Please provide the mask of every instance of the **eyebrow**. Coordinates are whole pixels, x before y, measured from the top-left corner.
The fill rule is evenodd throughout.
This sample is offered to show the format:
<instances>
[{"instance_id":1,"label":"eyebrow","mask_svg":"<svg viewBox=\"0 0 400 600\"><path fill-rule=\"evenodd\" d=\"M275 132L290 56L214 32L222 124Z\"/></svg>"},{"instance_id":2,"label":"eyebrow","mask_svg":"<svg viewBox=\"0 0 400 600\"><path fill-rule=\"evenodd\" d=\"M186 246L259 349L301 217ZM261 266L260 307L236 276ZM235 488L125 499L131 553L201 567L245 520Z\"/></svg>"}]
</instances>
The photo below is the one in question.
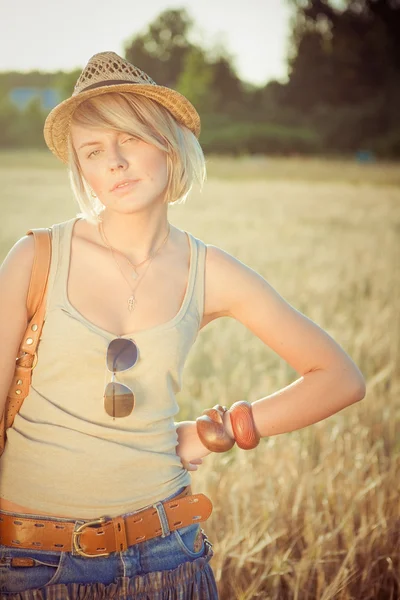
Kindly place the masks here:
<instances>
[{"instance_id":1,"label":"eyebrow","mask_svg":"<svg viewBox=\"0 0 400 600\"><path fill-rule=\"evenodd\" d=\"M100 144L103 142L99 141L93 141L91 142L87 142L81 145L78 149L79 150L85 147ZM129 135L128 132L122 132L121 130L120 135L127 134Z\"/></svg>"},{"instance_id":2,"label":"eyebrow","mask_svg":"<svg viewBox=\"0 0 400 600\"><path fill-rule=\"evenodd\" d=\"M91 146L99 144L101 144L101 142L99 141L94 141L92 142L88 142L83 144L78 148L79 150L87 146Z\"/></svg>"}]
</instances>

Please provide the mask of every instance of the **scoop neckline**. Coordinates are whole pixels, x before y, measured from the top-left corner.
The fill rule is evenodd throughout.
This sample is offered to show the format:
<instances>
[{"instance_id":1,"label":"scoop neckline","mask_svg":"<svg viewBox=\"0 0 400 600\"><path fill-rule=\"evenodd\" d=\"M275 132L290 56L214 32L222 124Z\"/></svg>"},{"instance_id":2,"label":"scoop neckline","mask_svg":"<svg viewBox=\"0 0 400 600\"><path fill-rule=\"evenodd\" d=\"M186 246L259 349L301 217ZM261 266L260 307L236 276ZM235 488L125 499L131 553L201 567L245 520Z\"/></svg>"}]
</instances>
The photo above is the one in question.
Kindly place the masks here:
<instances>
[{"instance_id":1,"label":"scoop neckline","mask_svg":"<svg viewBox=\"0 0 400 600\"><path fill-rule=\"evenodd\" d=\"M102 335L112 339L117 338L127 338L160 331L174 326L183 318L191 298L194 285L195 273L195 241L192 236L188 231L182 230L188 238L190 250L190 263L188 273L187 283L184 297L180 307L176 315L166 322L148 328L119 335L104 329L87 319L70 301L68 295L68 284L71 258L72 240L74 227L77 221L82 219L80 217L76 217L71 220L67 236L66 235L65 245L68 250L66 261L65 275L63 290L64 302L68 309L73 313L85 324Z\"/></svg>"}]
</instances>

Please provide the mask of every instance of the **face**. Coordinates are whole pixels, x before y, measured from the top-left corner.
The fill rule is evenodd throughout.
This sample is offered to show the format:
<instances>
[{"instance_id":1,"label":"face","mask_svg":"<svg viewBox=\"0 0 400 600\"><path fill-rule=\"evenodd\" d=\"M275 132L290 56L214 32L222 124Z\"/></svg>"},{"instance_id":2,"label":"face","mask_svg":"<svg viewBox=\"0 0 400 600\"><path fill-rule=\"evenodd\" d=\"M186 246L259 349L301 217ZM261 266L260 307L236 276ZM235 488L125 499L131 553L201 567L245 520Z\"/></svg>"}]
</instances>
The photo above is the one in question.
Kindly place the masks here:
<instances>
[{"instance_id":1,"label":"face","mask_svg":"<svg viewBox=\"0 0 400 600\"><path fill-rule=\"evenodd\" d=\"M108 209L122 213L130 213L145 209L157 203L162 205L166 191L167 181L167 164L166 153L146 142L127 133L101 128L88 128L72 124L71 129L72 142L78 157L83 176L103 205ZM136 182L117 189L112 189L116 184L125 179L137 180Z\"/></svg>"}]
</instances>

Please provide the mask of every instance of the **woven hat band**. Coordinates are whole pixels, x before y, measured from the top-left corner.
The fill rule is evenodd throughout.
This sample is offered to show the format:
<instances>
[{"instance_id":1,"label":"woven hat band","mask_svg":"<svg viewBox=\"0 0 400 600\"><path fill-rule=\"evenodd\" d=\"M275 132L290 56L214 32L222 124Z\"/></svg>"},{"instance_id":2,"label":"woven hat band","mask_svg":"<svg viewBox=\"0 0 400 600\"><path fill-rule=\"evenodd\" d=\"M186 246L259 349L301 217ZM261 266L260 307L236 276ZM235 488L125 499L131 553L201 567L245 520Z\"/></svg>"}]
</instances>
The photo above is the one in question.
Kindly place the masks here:
<instances>
[{"instance_id":1,"label":"woven hat band","mask_svg":"<svg viewBox=\"0 0 400 600\"><path fill-rule=\"evenodd\" d=\"M135 82L131 80L106 80L108 81L103 81L98 83L92 84L81 89L76 95L77 95L88 90L97 88L105 86L121 84L127 83L130 84L137 84L140 82Z\"/></svg>"}]
</instances>

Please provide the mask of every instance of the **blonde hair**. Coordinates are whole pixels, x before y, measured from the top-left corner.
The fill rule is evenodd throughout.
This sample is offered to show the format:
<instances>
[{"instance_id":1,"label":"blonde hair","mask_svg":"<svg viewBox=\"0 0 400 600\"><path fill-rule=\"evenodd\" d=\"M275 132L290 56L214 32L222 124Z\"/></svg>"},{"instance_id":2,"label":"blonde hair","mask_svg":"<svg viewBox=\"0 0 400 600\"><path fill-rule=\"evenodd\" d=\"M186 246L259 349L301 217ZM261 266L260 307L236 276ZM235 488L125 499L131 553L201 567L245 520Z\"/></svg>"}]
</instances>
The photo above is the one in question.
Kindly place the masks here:
<instances>
[{"instance_id":1,"label":"blonde hair","mask_svg":"<svg viewBox=\"0 0 400 600\"><path fill-rule=\"evenodd\" d=\"M152 99L126 92L110 92L87 100L80 104L74 112L71 123L86 127L104 127L132 134L166 152L168 180L164 202L171 204L184 203L196 180L201 190L206 179L205 158L201 147L195 135L185 126L177 121L167 109ZM92 223L97 223L104 207L98 198L91 195L91 190L82 173L78 157L69 132L68 141L68 164L70 184L81 211L79 216L83 216Z\"/></svg>"}]
</instances>

